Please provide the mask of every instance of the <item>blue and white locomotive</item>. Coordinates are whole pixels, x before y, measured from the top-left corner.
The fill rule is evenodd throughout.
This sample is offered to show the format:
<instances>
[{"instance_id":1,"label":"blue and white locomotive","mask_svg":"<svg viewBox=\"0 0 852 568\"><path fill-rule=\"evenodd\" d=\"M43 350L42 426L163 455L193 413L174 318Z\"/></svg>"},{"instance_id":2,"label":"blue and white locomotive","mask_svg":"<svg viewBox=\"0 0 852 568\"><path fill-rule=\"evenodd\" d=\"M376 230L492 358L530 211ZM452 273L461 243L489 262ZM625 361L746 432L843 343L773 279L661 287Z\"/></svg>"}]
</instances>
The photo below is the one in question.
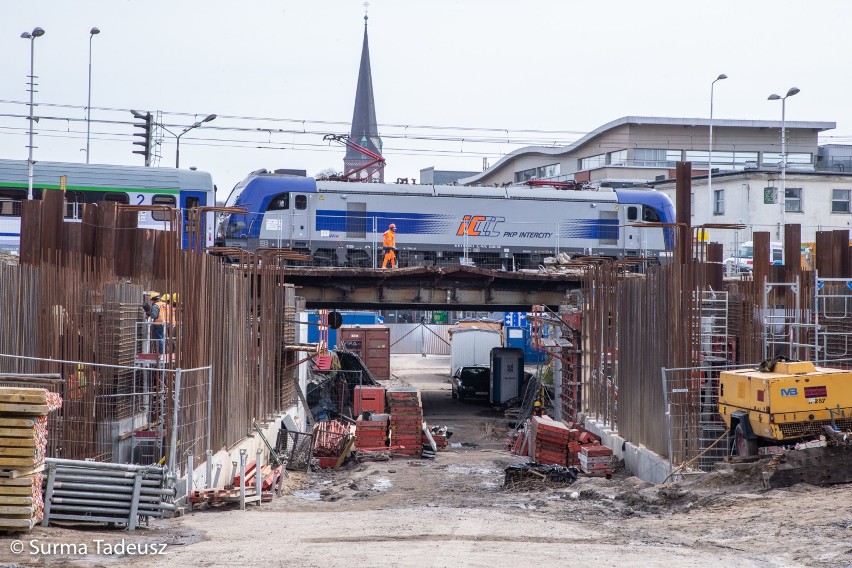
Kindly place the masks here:
<instances>
[{"instance_id":1,"label":"blue and white locomotive","mask_svg":"<svg viewBox=\"0 0 852 568\"><path fill-rule=\"evenodd\" d=\"M650 189L574 190L522 186L480 187L365 183L326 181L261 170L252 173L235 187L225 205L247 208L248 214L230 214L221 219L217 244L252 249L260 247L288 247L310 255L319 266L375 267L381 263L382 234L391 223L395 223L399 266L469 264L482 267L511 270L537 267L545 257L557 254L657 258L668 257L673 247L673 231L659 224L675 223L674 208L667 195Z\"/></svg>"}]
</instances>

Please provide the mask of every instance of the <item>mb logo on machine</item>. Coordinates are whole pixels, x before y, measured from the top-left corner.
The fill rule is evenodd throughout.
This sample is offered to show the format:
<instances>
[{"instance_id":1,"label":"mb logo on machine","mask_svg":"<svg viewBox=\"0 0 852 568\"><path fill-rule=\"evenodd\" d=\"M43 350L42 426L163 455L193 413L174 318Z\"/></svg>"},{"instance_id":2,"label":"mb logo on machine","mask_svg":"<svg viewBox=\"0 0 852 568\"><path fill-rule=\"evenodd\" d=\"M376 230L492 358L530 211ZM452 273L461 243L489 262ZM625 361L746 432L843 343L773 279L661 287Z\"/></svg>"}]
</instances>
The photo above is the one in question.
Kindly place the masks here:
<instances>
[{"instance_id":1,"label":"mb logo on machine","mask_svg":"<svg viewBox=\"0 0 852 568\"><path fill-rule=\"evenodd\" d=\"M500 236L500 231L496 229L496 225L505 221L505 217L487 216L479 216L465 215L459 226L457 232L457 236L462 236L466 234L469 236L491 236L495 237Z\"/></svg>"},{"instance_id":2,"label":"mb logo on machine","mask_svg":"<svg viewBox=\"0 0 852 568\"><path fill-rule=\"evenodd\" d=\"M781 390L781 396L784 397L797 396L798 394L798 389L795 387L784 389L783 387Z\"/></svg>"}]
</instances>

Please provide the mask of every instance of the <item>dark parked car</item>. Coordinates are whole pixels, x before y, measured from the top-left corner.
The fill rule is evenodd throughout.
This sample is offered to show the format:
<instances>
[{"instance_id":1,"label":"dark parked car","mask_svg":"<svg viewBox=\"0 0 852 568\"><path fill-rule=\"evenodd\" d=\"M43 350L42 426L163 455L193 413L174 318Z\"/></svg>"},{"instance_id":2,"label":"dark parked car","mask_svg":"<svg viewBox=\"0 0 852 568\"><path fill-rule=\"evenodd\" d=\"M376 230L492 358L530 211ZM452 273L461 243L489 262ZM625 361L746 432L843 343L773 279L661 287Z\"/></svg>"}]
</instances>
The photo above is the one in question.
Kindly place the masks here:
<instances>
[{"instance_id":1,"label":"dark parked car","mask_svg":"<svg viewBox=\"0 0 852 568\"><path fill-rule=\"evenodd\" d=\"M488 400L490 391L490 369L487 367L460 367L452 377L452 398L461 400L470 399L479 399Z\"/></svg>"}]
</instances>

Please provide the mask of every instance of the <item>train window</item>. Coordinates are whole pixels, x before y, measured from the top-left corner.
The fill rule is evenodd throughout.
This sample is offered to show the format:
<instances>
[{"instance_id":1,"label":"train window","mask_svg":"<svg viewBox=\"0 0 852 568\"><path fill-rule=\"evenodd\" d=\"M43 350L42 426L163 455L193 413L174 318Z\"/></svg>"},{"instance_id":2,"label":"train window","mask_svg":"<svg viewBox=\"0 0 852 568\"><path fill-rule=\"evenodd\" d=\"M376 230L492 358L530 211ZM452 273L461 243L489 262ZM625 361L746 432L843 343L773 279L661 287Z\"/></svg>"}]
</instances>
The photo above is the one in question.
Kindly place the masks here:
<instances>
[{"instance_id":1,"label":"train window","mask_svg":"<svg viewBox=\"0 0 852 568\"><path fill-rule=\"evenodd\" d=\"M631 206L627 208L627 220L630 221L637 221L638 219L638 208L634 206Z\"/></svg>"},{"instance_id":2,"label":"train window","mask_svg":"<svg viewBox=\"0 0 852 568\"><path fill-rule=\"evenodd\" d=\"M174 196L170 195L154 195L152 198L152 205L157 206L161 206L176 207L176 200ZM168 221L171 217L169 212L162 210L158 210L151 213L151 218L156 221Z\"/></svg>"},{"instance_id":3,"label":"train window","mask_svg":"<svg viewBox=\"0 0 852 568\"><path fill-rule=\"evenodd\" d=\"M366 203L357 203L349 202L347 204L346 227L346 232L347 238L366 238L367 223L366 212Z\"/></svg>"},{"instance_id":4,"label":"train window","mask_svg":"<svg viewBox=\"0 0 852 568\"><path fill-rule=\"evenodd\" d=\"M307 196L303 195L295 195L295 209L299 210L303 210L307 209Z\"/></svg>"},{"instance_id":5,"label":"train window","mask_svg":"<svg viewBox=\"0 0 852 568\"><path fill-rule=\"evenodd\" d=\"M643 206L642 220L646 222L660 222L660 218L658 212L654 208L647 206Z\"/></svg>"},{"instance_id":6,"label":"train window","mask_svg":"<svg viewBox=\"0 0 852 568\"><path fill-rule=\"evenodd\" d=\"M66 191L65 194L66 210L65 217L72 219L82 219L82 205L85 201L83 191Z\"/></svg>"},{"instance_id":7,"label":"train window","mask_svg":"<svg viewBox=\"0 0 852 568\"><path fill-rule=\"evenodd\" d=\"M283 193L277 195L272 198L267 209L268 211L279 210L289 210L289 193Z\"/></svg>"},{"instance_id":8,"label":"train window","mask_svg":"<svg viewBox=\"0 0 852 568\"><path fill-rule=\"evenodd\" d=\"M106 193L103 198L104 201L109 202L114 202L118 203L125 204L129 203L129 199L127 193Z\"/></svg>"},{"instance_id":9,"label":"train window","mask_svg":"<svg viewBox=\"0 0 852 568\"><path fill-rule=\"evenodd\" d=\"M27 196L27 192L24 190L19 190L8 189L4 190L0 190L0 216L21 216L21 201L26 200Z\"/></svg>"}]
</instances>

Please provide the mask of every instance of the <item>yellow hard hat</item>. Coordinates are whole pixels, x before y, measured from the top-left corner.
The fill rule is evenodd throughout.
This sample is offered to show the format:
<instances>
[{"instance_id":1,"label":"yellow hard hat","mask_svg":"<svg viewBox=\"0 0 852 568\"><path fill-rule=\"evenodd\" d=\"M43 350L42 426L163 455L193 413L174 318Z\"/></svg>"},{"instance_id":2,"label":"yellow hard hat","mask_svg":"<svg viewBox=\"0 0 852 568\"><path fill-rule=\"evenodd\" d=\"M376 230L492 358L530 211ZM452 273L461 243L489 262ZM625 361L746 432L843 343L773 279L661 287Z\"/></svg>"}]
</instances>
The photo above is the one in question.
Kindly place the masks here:
<instances>
[{"instance_id":1,"label":"yellow hard hat","mask_svg":"<svg viewBox=\"0 0 852 568\"><path fill-rule=\"evenodd\" d=\"M173 293L172 295L171 293L171 302L175 304L179 303L178 302L178 295L177 293Z\"/></svg>"},{"instance_id":2,"label":"yellow hard hat","mask_svg":"<svg viewBox=\"0 0 852 568\"><path fill-rule=\"evenodd\" d=\"M541 406L541 402L539 401L535 401L534 406Z\"/></svg>"},{"instance_id":3,"label":"yellow hard hat","mask_svg":"<svg viewBox=\"0 0 852 568\"><path fill-rule=\"evenodd\" d=\"M155 300L160 298L160 294L157 292L150 292L149 296L151 300Z\"/></svg>"},{"instance_id":4,"label":"yellow hard hat","mask_svg":"<svg viewBox=\"0 0 852 568\"><path fill-rule=\"evenodd\" d=\"M165 302L168 302L170 299L170 294L166 293L161 296L161 300Z\"/></svg>"}]
</instances>

